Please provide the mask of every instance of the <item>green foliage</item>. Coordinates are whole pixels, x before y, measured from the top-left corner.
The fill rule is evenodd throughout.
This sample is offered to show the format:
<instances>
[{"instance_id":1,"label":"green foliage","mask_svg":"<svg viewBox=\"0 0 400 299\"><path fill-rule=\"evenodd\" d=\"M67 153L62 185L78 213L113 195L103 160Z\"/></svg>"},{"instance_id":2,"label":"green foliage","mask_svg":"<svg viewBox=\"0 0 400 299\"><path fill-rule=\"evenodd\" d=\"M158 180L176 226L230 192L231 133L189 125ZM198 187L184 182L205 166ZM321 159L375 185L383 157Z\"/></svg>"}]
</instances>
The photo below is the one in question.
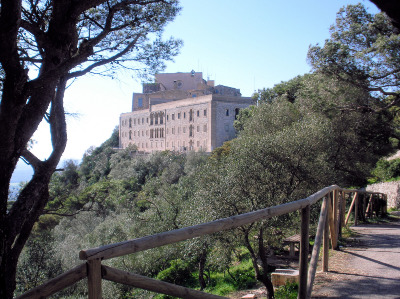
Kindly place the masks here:
<instances>
[{"instance_id":1,"label":"green foliage","mask_svg":"<svg viewBox=\"0 0 400 299\"><path fill-rule=\"evenodd\" d=\"M254 270L250 259L245 259L241 263L233 265L232 264L223 271L214 271L210 273L210 285L204 290L217 295L223 296L236 291L251 288L255 286L257 281L254 276Z\"/></svg>"},{"instance_id":2,"label":"green foliage","mask_svg":"<svg viewBox=\"0 0 400 299\"><path fill-rule=\"evenodd\" d=\"M298 76L288 81L283 81L279 84L275 84L273 88L264 88L253 95L253 98L259 103L270 103L278 98L282 98L292 103L296 100L298 91L302 89L305 81L311 75L307 74L302 76Z\"/></svg>"},{"instance_id":3,"label":"green foliage","mask_svg":"<svg viewBox=\"0 0 400 299\"><path fill-rule=\"evenodd\" d=\"M256 106L250 106L244 109L240 109L235 121L234 121L233 125L236 131L239 132L243 130L246 123L253 115L256 108Z\"/></svg>"},{"instance_id":4,"label":"green foliage","mask_svg":"<svg viewBox=\"0 0 400 299\"><path fill-rule=\"evenodd\" d=\"M341 80L361 88L375 96L373 104L381 108L386 108L398 104L400 97L399 89L400 83L400 35L394 33L394 29L385 13L380 13L373 15L367 12L362 4L344 6L337 14L336 24L330 27L331 38L325 41L323 48L318 45L310 47L308 54L308 60L314 69L325 74L332 75ZM362 109L371 109L370 105L363 105Z\"/></svg>"},{"instance_id":5,"label":"green foliage","mask_svg":"<svg viewBox=\"0 0 400 299\"><path fill-rule=\"evenodd\" d=\"M298 295L298 284L296 283L287 283L287 284L278 288L275 293L275 299L297 299Z\"/></svg>"},{"instance_id":6,"label":"green foliage","mask_svg":"<svg viewBox=\"0 0 400 299\"><path fill-rule=\"evenodd\" d=\"M192 286L196 280L192 274L193 269L193 265L180 259L170 261L170 265L167 269L163 270L157 274L156 278L163 281L183 286Z\"/></svg>"},{"instance_id":7,"label":"green foliage","mask_svg":"<svg viewBox=\"0 0 400 299\"><path fill-rule=\"evenodd\" d=\"M387 160L385 159L381 159L376 163L376 167L372 170L371 174L374 176L374 181L376 182L380 182L396 180L400 177L400 159Z\"/></svg>"},{"instance_id":8,"label":"green foliage","mask_svg":"<svg viewBox=\"0 0 400 299\"><path fill-rule=\"evenodd\" d=\"M43 283L49 279L49 277L54 277L62 273L61 262L56 256L54 245L55 239L51 230L58 224L58 219L53 216L46 215L39 218L40 219L35 225L31 235L20 257L18 266L17 277L17 285L16 294L21 294Z\"/></svg>"}]
</instances>

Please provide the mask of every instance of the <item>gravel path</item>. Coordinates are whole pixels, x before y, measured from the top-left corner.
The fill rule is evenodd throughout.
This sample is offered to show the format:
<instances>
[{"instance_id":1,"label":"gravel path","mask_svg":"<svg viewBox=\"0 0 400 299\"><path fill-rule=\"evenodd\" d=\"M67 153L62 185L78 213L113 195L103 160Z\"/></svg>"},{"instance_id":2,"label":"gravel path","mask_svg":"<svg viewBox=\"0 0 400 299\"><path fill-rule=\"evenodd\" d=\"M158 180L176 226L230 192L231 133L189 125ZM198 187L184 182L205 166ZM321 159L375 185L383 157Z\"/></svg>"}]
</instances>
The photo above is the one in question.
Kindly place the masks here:
<instances>
[{"instance_id":1,"label":"gravel path","mask_svg":"<svg viewBox=\"0 0 400 299\"><path fill-rule=\"evenodd\" d=\"M353 241L350 246L343 247L341 251L335 253L330 262L329 268L330 272L326 273L318 273L315 282L312 298L395 298L400 299L400 221L393 221L393 222L382 224L370 224L360 225L352 228L358 235Z\"/></svg>"}]
</instances>

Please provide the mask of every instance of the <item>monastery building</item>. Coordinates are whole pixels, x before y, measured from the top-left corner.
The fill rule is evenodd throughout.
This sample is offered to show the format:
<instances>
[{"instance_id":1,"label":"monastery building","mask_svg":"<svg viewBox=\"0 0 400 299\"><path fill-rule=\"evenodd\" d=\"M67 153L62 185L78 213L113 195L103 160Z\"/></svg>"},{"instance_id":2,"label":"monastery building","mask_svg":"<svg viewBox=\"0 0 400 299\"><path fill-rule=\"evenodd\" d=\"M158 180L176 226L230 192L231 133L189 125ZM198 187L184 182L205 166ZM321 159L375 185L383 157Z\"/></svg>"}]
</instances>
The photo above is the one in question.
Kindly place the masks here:
<instances>
[{"instance_id":1,"label":"monastery building","mask_svg":"<svg viewBox=\"0 0 400 299\"><path fill-rule=\"evenodd\" d=\"M120 115L120 128L119 132L120 148L125 148L132 144L136 145L139 152L148 152L168 150L175 151L202 151L209 152L235 137L236 134L233 123L240 110L253 104L253 99L246 97L242 97L239 89L219 85L215 86L213 80L204 80L201 72L193 72L187 73L168 73L155 75L155 83L144 83L142 93L134 93L132 101L132 112L124 113Z\"/></svg>"}]
</instances>

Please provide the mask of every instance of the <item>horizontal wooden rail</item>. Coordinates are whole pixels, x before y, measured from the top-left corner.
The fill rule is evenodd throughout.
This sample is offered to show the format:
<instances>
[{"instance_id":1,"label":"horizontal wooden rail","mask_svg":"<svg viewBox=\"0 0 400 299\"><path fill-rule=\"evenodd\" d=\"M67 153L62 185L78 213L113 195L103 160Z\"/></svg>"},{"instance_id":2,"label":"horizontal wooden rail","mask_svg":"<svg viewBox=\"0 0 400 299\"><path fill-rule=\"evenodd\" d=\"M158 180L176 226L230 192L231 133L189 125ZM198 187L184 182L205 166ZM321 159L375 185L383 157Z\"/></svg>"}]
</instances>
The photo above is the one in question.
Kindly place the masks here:
<instances>
[{"instance_id":1,"label":"horizontal wooden rail","mask_svg":"<svg viewBox=\"0 0 400 299\"><path fill-rule=\"evenodd\" d=\"M86 263L83 263L78 266L54 278L39 286L32 289L18 297L14 299L38 299L45 298L52 295L59 291L72 285L86 277L87 277L87 267Z\"/></svg>"},{"instance_id":2,"label":"horizontal wooden rail","mask_svg":"<svg viewBox=\"0 0 400 299\"><path fill-rule=\"evenodd\" d=\"M120 270L102 265L102 277L107 280L147 290L154 292L160 293L181 298L206 299L221 299L227 297L223 297L194 290L173 284L158 280L132 273Z\"/></svg>"},{"instance_id":3,"label":"horizontal wooden rail","mask_svg":"<svg viewBox=\"0 0 400 299\"><path fill-rule=\"evenodd\" d=\"M335 185L325 188L304 199L299 200L280 205L222 219L202 224L152 235L132 240L107 245L96 248L86 250L82 250L79 254L80 259L85 260L100 259L104 260L137 252L162 246L213 233L234 228L261 220L270 218L293 212L315 203L330 192L341 188Z\"/></svg>"}]
</instances>

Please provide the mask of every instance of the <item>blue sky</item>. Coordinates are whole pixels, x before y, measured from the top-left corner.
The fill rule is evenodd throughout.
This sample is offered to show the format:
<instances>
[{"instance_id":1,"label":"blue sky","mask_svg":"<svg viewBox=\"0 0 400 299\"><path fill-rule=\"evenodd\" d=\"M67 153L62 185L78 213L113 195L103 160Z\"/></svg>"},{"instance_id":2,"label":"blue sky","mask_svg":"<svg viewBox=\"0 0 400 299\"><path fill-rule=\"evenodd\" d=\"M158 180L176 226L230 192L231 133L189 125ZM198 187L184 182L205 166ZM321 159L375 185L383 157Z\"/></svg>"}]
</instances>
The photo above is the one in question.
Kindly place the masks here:
<instances>
[{"instance_id":1,"label":"blue sky","mask_svg":"<svg viewBox=\"0 0 400 299\"><path fill-rule=\"evenodd\" d=\"M174 62L168 62L166 72L179 72L202 71L205 79L214 79L219 84L240 88L243 96L251 96L254 90L269 87L310 71L306 61L306 56L309 45L318 43L322 44L329 36L329 26L334 23L336 14L340 7L349 4L356 4L360 1L328 0L289 0L285 1L259 0L240 1L236 0L206 0L200 1L185 0L181 1L183 9L174 22L168 25L164 34L165 38L172 36L184 40L184 45ZM68 116L68 144L62 159L80 160L87 149L92 146L98 146L108 138L119 121L119 113L130 112L132 92L141 92L141 83L132 73L120 72L117 79L89 76L79 79L68 88L65 97L66 111L77 116ZM46 158L51 151L48 126L43 125L34 137L37 142L32 151L41 158ZM378 12L370 1L361 1L371 12Z\"/></svg>"}]
</instances>

